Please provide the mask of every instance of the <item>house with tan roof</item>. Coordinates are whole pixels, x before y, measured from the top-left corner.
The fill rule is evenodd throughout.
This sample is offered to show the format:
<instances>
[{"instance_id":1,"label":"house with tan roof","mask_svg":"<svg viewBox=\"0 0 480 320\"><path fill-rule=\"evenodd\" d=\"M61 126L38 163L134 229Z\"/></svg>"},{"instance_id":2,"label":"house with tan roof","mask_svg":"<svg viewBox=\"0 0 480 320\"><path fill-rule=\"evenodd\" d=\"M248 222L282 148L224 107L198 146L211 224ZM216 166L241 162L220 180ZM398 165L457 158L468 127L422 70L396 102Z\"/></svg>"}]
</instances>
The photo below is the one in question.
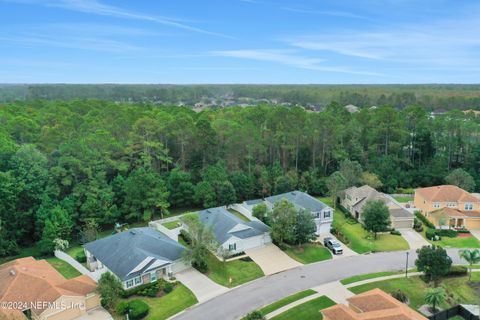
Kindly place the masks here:
<instances>
[{"instance_id":1,"label":"house with tan roof","mask_svg":"<svg viewBox=\"0 0 480 320\"><path fill-rule=\"evenodd\" d=\"M320 312L323 314L324 320L427 320L427 318L423 316L407 306L407 305L397 300L390 295L377 288L352 297L347 300L349 304L348 305L339 304L323 310Z\"/></svg>"},{"instance_id":2,"label":"house with tan roof","mask_svg":"<svg viewBox=\"0 0 480 320\"><path fill-rule=\"evenodd\" d=\"M0 266L0 319L68 320L73 319L86 314L90 311L100 307L100 298L96 291L96 283L88 276L82 275L72 279L66 279L52 266L46 260L37 260L32 257L26 257L9 262Z\"/></svg>"},{"instance_id":3,"label":"house with tan roof","mask_svg":"<svg viewBox=\"0 0 480 320\"><path fill-rule=\"evenodd\" d=\"M384 202L389 209L391 225L394 229L412 228L414 218L413 214L399 203L391 196L380 192L373 188L367 185L359 187L353 186L343 191L339 194L340 200L340 204L356 219L361 222L364 207L368 201L377 200Z\"/></svg>"},{"instance_id":4,"label":"house with tan roof","mask_svg":"<svg viewBox=\"0 0 480 320\"><path fill-rule=\"evenodd\" d=\"M414 205L418 210L438 227L476 229L480 229L480 198L454 185L442 185L416 189L415 194Z\"/></svg>"}]
</instances>

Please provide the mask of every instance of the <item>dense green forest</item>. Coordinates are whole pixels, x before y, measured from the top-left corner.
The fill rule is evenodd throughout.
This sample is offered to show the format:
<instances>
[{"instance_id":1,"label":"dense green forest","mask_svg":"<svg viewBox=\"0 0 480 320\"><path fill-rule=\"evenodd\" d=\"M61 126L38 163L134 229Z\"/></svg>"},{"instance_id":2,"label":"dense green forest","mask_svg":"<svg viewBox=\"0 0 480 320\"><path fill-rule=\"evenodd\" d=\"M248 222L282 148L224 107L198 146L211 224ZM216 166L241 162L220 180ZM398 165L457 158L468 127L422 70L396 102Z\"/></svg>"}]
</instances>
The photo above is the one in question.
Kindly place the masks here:
<instances>
[{"instance_id":1,"label":"dense green forest","mask_svg":"<svg viewBox=\"0 0 480 320\"><path fill-rule=\"evenodd\" d=\"M400 110L387 106L350 113L337 103L329 104L323 112L311 112L300 108L263 105L255 107L234 107L196 112L187 107L157 106L146 104L126 104L95 100L50 101L49 100L0 104L0 256L14 253L18 248L39 241L45 245L47 251L51 249L53 239L76 239L84 227L93 221L101 225L111 225L116 222L147 221L177 208L205 207L221 205L296 189L319 195L327 193L326 178L337 170L342 160L347 159L358 162L367 177L380 179L383 191L394 192L398 189L441 184L449 172L460 167L469 172L480 186L480 119L456 109L432 118L423 107L409 106Z\"/></svg>"},{"instance_id":2,"label":"dense green forest","mask_svg":"<svg viewBox=\"0 0 480 320\"><path fill-rule=\"evenodd\" d=\"M298 104L304 106L312 105L317 109L325 106L335 101L343 105L351 104L362 107L390 105L400 109L410 105L418 105L430 110L471 109L480 110L480 85L307 85L140 85L121 85L115 84L93 85L86 84L82 85L51 84L49 85L0 85L0 102L6 102L18 100L29 101L39 99L55 100L86 99L99 99L120 102L138 102L162 104L178 104L193 105L199 102L205 101L220 105L229 105L233 102L256 102L263 99L283 103Z\"/></svg>"}]
</instances>

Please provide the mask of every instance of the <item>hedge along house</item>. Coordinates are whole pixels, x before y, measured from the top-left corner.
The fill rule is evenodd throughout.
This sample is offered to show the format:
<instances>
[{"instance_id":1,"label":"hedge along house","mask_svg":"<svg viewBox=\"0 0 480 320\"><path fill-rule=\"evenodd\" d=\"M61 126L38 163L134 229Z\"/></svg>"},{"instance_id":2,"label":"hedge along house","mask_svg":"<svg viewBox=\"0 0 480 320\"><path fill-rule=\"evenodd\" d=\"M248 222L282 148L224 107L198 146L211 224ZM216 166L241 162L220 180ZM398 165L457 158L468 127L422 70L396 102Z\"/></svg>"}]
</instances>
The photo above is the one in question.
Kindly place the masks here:
<instances>
[{"instance_id":1,"label":"hedge along house","mask_svg":"<svg viewBox=\"0 0 480 320\"><path fill-rule=\"evenodd\" d=\"M306 193L299 191L290 192L268 197L264 200L269 210L272 210L275 204L283 199L285 199L290 202L294 205L296 209L305 210L311 212L314 216L314 220L316 224L316 234L319 235L324 234L330 232L332 221L333 223L333 209L322 202Z\"/></svg>"},{"instance_id":2,"label":"hedge along house","mask_svg":"<svg viewBox=\"0 0 480 320\"><path fill-rule=\"evenodd\" d=\"M247 250L264 246L271 243L271 239L269 233L269 227L263 223L257 220L246 222L237 217L222 207L217 207L204 210L199 212L198 215L200 222L211 228L216 239L220 245L217 255L221 256L222 254L232 255L243 252Z\"/></svg>"},{"instance_id":3,"label":"hedge along house","mask_svg":"<svg viewBox=\"0 0 480 320\"><path fill-rule=\"evenodd\" d=\"M182 259L182 254L185 249L182 245L152 228L145 227L143 228L135 228L101 239L88 243L84 245L88 268L92 271L99 270L105 272L109 271L118 277L122 282L124 289L129 289L144 284L154 282L161 278L168 278L178 272L189 267Z\"/></svg>"}]
</instances>

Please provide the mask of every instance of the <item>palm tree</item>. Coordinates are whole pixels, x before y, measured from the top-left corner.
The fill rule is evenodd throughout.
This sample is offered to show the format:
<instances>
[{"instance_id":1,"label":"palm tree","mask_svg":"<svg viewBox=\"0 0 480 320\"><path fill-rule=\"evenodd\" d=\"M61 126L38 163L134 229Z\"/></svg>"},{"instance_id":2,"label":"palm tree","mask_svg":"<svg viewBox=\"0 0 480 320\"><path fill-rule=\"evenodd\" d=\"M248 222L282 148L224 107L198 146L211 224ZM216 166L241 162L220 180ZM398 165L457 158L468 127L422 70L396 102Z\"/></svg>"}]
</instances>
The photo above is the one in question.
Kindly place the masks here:
<instances>
[{"instance_id":1,"label":"palm tree","mask_svg":"<svg viewBox=\"0 0 480 320\"><path fill-rule=\"evenodd\" d=\"M462 250L459 252L459 256L463 259L468 262L469 266L469 281L471 280L472 270L472 265L480 263L480 250L478 249L474 249L472 250Z\"/></svg>"},{"instance_id":2,"label":"palm tree","mask_svg":"<svg viewBox=\"0 0 480 320\"><path fill-rule=\"evenodd\" d=\"M446 294L444 289L441 287L437 287L439 288L432 288L428 290L425 296L425 300L428 304L432 306L432 313L435 313L436 309L436 306L444 302L446 298Z\"/></svg>"}]
</instances>

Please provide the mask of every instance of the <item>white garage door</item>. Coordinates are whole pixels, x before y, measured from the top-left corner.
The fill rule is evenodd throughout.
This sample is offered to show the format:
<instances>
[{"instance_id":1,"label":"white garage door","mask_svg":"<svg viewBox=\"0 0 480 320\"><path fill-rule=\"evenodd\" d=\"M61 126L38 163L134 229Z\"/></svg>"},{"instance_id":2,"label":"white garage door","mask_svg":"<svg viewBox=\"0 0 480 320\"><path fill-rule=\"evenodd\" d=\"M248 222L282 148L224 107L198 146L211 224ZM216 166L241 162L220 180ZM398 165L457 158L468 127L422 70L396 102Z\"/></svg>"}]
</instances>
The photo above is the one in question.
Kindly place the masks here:
<instances>
[{"instance_id":1,"label":"white garage door","mask_svg":"<svg viewBox=\"0 0 480 320\"><path fill-rule=\"evenodd\" d=\"M316 233L321 234L329 233L331 228L331 223L323 223L319 225L318 232Z\"/></svg>"}]
</instances>

